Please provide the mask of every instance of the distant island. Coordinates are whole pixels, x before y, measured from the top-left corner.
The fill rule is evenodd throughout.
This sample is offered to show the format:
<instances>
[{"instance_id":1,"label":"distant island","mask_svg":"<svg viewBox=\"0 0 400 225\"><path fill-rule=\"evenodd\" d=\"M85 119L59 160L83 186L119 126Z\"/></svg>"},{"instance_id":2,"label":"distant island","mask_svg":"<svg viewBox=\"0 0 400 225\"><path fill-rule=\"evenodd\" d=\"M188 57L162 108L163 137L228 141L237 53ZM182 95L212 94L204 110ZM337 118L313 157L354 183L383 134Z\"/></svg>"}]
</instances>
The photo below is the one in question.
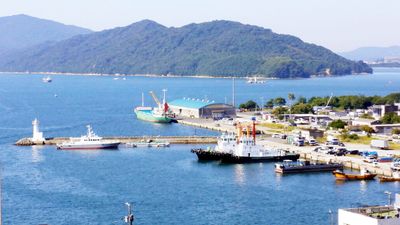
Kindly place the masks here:
<instances>
[{"instance_id":1,"label":"distant island","mask_svg":"<svg viewBox=\"0 0 400 225\"><path fill-rule=\"evenodd\" d=\"M371 67L360 61L352 61L344 58L323 47L307 43L294 36L277 34L268 29L229 21L215 21L197 24L191 24L177 28L173 27L169 28L149 20L144 20L125 27L120 27L108 30L75 36L66 40L47 42L2 54L0 54L0 71L15 72L48 72L71 73L122 74L145 74L191 76L207 75L218 77L234 76L238 77L253 76L284 78L305 78L315 75L343 75L363 73L372 73Z\"/></svg>"},{"instance_id":2,"label":"distant island","mask_svg":"<svg viewBox=\"0 0 400 225\"><path fill-rule=\"evenodd\" d=\"M356 61L360 60L366 63L372 67L400 67L400 46L392 46L388 47L364 47L356 49L352 51L340 53L338 54L351 60L356 60Z\"/></svg>"}]
</instances>

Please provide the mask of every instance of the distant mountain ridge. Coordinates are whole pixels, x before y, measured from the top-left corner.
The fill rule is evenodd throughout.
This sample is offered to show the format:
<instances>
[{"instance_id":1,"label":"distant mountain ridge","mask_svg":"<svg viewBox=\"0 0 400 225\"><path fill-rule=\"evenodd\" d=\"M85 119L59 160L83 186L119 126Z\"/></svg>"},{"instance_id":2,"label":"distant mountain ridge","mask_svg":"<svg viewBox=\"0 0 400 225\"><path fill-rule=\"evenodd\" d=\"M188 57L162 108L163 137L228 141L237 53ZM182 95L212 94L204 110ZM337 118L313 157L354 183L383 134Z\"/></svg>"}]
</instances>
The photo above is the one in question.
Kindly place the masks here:
<instances>
[{"instance_id":1,"label":"distant mountain ridge","mask_svg":"<svg viewBox=\"0 0 400 225\"><path fill-rule=\"evenodd\" d=\"M33 17L22 14L12 16L0 17L0 29L1 33L0 38L0 52L3 51L10 50L21 49L43 43L47 41L58 41L67 39L80 34L87 34L92 32L91 30L71 25L66 25L52 21Z\"/></svg>"},{"instance_id":2,"label":"distant mountain ridge","mask_svg":"<svg viewBox=\"0 0 400 225\"><path fill-rule=\"evenodd\" d=\"M400 46L391 46L389 47L364 47L356 49L352 51L339 53L339 55L343 55L342 56L351 60L359 60L370 61L374 61L382 59L386 57L399 57L400 59Z\"/></svg>"},{"instance_id":3,"label":"distant mountain ridge","mask_svg":"<svg viewBox=\"0 0 400 225\"><path fill-rule=\"evenodd\" d=\"M308 77L314 74L340 75L354 73L373 72L369 66L361 62L354 62L341 57L327 49L317 45L305 43L295 36L277 34L268 29L229 21L215 21L197 24L191 24L177 28L168 28L153 21L144 20L125 27L121 27L81 36L77 36L55 43L44 44L0 57L0 70L5 71L68 72L75 73L138 74L210 75L215 76L244 76L257 75L282 78L297 77Z\"/></svg>"}]
</instances>

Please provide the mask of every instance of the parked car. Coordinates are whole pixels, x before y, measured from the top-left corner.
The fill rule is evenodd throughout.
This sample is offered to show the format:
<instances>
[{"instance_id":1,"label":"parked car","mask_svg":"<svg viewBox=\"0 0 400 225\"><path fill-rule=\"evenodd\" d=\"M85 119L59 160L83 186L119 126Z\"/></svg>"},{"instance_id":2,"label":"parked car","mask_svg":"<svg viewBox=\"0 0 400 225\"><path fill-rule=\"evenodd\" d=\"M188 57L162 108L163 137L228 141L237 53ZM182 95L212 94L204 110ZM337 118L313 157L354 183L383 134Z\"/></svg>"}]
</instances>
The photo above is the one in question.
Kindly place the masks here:
<instances>
[{"instance_id":1,"label":"parked car","mask_svg":"<svg viewBox=\"0 0 400 225\"><path fill-rule=\"evenodd\" d=\"M369 163L377 162L377 161L376 157L372 156L368 156L364 158L363 161Z\"/></svg>"},{"instance_id":2,"label":"parked car","mask_svg":"<svg viewBox=\"0 0 400 225\"><path fill-rule=\"evenodd\" d=\"M273 135L272 133L272 138L280 138L280 134L276 133L274 133Z\"/></svg>"},{"instance_id":3,"label":"parked car","mask_svg":"<svg viewBox=\"0 0 400 225\"><path fill-rule=\"evenodd\" d=\"M318 145L318 142L314 139L310 139L309 141L308 139L308 144L312 146L314 146Z\"/></svg>"},{"instance_id":4,"label":"parked car","mask_svg":"<svg viewBox=\"0 0 400 225\"><path fill-rule=\"evenodd\" d=\"M354 155L359 155L359 150L348 150L347 154Z\"/></svg>"}]
</instances>

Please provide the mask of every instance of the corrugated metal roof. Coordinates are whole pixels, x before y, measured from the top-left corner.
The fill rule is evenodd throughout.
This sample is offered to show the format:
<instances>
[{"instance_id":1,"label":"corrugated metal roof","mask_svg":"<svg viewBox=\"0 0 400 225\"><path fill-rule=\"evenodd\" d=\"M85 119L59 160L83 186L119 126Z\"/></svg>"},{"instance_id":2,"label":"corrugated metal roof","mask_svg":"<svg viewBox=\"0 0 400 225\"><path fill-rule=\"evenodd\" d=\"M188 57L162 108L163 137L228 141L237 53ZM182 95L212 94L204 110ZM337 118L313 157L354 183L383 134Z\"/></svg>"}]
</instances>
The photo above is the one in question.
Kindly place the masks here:
<instances>
[{"instance_id":1,"label":"corrugated metal roof","mask_svg":"<svg viewBox=\"0 0 400 225\"><path fill-rule=\"evenodd\" d=\"M208 101L204 100L187 98L182 98L184 99L177 99L173 101L168 103L169 105L174 106L182 107L186 108L190 108L199 109L214 103L214 101Z\"/></svg>"}]
</instances>

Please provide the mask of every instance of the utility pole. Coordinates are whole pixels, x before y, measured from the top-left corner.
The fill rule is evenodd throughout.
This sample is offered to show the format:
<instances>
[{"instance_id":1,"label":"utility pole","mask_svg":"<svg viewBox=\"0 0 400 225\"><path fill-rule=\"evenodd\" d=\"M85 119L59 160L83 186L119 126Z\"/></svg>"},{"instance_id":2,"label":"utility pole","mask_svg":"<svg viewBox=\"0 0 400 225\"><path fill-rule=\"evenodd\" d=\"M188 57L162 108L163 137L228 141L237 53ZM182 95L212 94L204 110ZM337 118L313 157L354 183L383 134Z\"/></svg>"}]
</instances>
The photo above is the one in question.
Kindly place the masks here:
<instances>
[{"instance_id":1,"label":"utility pole","mask_svg":"<svg viewBox=\"0 0 400 225\"><path fill-rule=\"evenodd\" d=\"M233 77L232 80L232 104L235 108L235 77Z\"/></svg>"},{"instance_id":2,"label":"utility pole","mask_svg":"<svg viewBox=\"0 0 400 225\"><path fill-rule=\"evenodd\" d=\"M132 209L131 204L127 202L127 203L124 204L127 205L128 213L128 215L124 217L124 222L130 225L133 225L134 217L134 215L132 213Z\"/></svg>"}]
</instances>

